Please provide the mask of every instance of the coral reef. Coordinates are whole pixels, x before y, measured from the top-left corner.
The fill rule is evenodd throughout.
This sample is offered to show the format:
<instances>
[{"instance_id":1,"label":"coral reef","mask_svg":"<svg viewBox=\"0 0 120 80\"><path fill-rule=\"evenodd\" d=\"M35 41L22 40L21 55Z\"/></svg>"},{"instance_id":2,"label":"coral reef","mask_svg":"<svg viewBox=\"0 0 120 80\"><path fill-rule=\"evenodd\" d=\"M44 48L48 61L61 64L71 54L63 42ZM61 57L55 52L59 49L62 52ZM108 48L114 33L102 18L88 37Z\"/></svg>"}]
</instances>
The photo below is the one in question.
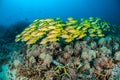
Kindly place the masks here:
<instances>
[{"instance_id":1,"label":"coral reef","mask_svg":"<svg viewBox=\"0 0 120 80\"><path fill-rule=\"evenodd\" d=\"M116 64L112 70L110 78L110 80L119 80L120 78L120 64L117 64L117 66Z\"/></svg>"},{"instance_id":2,"label":"coral reef","mask_svg":"<svg viewBox=\"0 0 120 80\"><path fill-rule=\"evenodd\" d=\"M104 21L99 18L95 18L91 17L88 19L82 18L80 22L74 18L70 17L66 22L62 20L59 18L51 19L53 18L43 19L37 19L31 24L26 28L25 28L23 32L17 35L15 41L18 42L20 41L23 47L23 49L19 51L15 51L13 54L12 61L10 61L9 66L10 66L10 70L16 70L16 75L15 80L114 80L118 78L119 78L119 74L120 56L120 46L119 48L120 42L120 38L115 36L111 35L111 31L108 23Z\"/></svg>"}]
</instances>

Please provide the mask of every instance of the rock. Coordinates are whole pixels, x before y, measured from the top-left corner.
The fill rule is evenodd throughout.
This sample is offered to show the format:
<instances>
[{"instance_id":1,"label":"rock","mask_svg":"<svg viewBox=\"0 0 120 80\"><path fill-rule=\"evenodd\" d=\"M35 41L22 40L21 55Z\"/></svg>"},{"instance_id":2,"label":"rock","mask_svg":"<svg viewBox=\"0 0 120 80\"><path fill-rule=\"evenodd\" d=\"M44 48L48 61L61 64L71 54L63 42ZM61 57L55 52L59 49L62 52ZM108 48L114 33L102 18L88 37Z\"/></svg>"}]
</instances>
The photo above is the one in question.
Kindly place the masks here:
<instances>
[{"instance_id":1,"label":"rock","mask_svg":"<svg viewBox=\"0 0 120 80\"><path fill-rule=\"evenodd\" d=\"M53 57L49 54L45 53L41 53L39 56L40 59L44 61L43 62L42 66L45 67L47 66L50 67L50 63L53 61Z\"/></svg>"},{"instance_id":2,"label":"rock","mask_svg":"<svg viewBox=\"0 0 120 80\"><path fill-rule=\"evenodd\" d=\"M96 59L96 60L94 64L95 68L100 71L104 68L107 68L107 64L109 60L107 57L104 57L100 58Z\"/></svg>"},{"instance_id":3,"label":"rock","mask_svg":"<svg viewBox=\"0 0 120 80\"><path fill-rule=\"evenodd\" d=\"M108 80L120 80L120 64L116 65L115 65L112 70L110 77L110 79Z\"/></svg>"},{"instance_id":4,"label":"rock","mask_svg":"<svg viewBox=\"0 0 120 80\"><path fill-rule=\"evenodd\" d=\"M18 60L14 60L13 65L14 63L15 68L16 68L21 65L21 62Z\"/></svg>"},{"instance_id":5,"label":"rock","mask_svg":"<svg viewBox=\"0 0 120 80\"><path fill-rule=\"evenodd\" d=\"M87 41L87 43L92 41L92 38L88 36L87 35L84 39L84 41Z\"/></svg>"},{"instance_id":6,"label":"rock","mask_svg":"<svg viewBox=\"0 0 120 80\"><path fill-rule=\"evenodd\" d=\"M81 42L80 41L76 41L74 47L76 50L80 50L81 48Z\"/></svg>"},{"instance_id":7,"label":"rock","mask_svg":"<svg viewBox=\"0 0 120 80\"><path fill-rule=\"evenodd\" d=\"M97 47L97 43L95 42L91 42L90 45L91 49L96 49Z\"/></svg>"},{"instance_id":8,"label":"rock","mask_svg":"<svg viewBox=\"0 0 120 80\"><path fill-rule=\"evenodd\" d=\"M39 46L37 45L33 45L32 47L28 46L27 53L28 58L29 57L34 56L35 57L39 56L40 52L39 50Z\"/></svg>"},{"instance_id":9,"label":"rock","mask_svg":"<svg viewBox=\"0 0 120 80\"><path fill-rule=\"evenodd\" d=\"M112 37L111 36L107 36L106 38L105 36L106 44L109 45L112 43Z\"/></svg>"},{"instance_id":10,"label":"rock","mask_svg":"<svg viewBox=\"0 0 120 80\"><path fill-rule=\"evenodd\" d=\"M101 38L98 42L98 45L101 46L105 46L106 42L105 38Z\"/></svg>"},{"instance_id":11,"label":"rock","mask_svg":"<svg viewBox=\"0 0 120 80\"><path fill-rule=\"evenodd\" d=\"M81 47L84 48L88 47L87 46L87 41L82 41L81 43Z\"/></svg>"},{"instance_id":12,"label":"rock","mask_svg":"<svg viewBox=\"0 0 120 80\"><path fill-rule=\"evenodd\" d=\"M96 58L96 51L85 48L84 48L82 52L81 57L82 58L85 60L89 60L90 61L95 58Z\"/></svg>"},{"instance_id":13,"label":"rock","mask_svg":"<svg viewBox=\"0 0 120 80\"><path fill-rule=\"evenodd\" d=\"M76 41L74 47L74 55L80 55L78 54L82 51L81 42L80 41Z\"/></svg>"},{"instance_id":14,"label":"rock","mask_svg":"<svg viewBox=\"0 0 120 80\"><path fill-rule=\"evenodd\" d=\"M100 52L102 57L108 56L112 54L111 50L103 46L103 47L100 48Z\"/></svg>"},{"instance_id":15,"label":"rock","mask_svg":"<svg viewBox=\"0 0 120 80\"><path fill-rule=\"evenodd\" d=\"M116 52L115 53L114 57L115 59L116 60L120 61L120 51Z\"/></svg>"},{"instance_id":16,"label":"rock","mask_svg":"<svg viewBox=\"0 0 120 80\"><path fill-rule=\"evenodd\" d=\"M115 42L113 45L113 48L116 52L118 50L120 46L119 47L119 43Z\"/></svg>"},{"instance_id":17,"label":"rock","mask_svg":"<svg viewBox=\"0 0 120 80\"><path fill-rule=\"evenodd\" d=\"M45 66L50 67L50 63L52 62L53 58L51 55L47 54L42 65Z\"/></svg>"},{"instance_id":18,"label":"rock","mask_svg":"<svg viewBox=\"0 0 120 80\"><path fill-rule=\"evenodd\" d=\"M63 56L63 58L67 59L71 57L71 54L69 53L64 53Z\"/></svg>"},{"instance_id":19,"label":"rock","mask_svg":"<svg viewBox=\"0 0 120 80\"><path fill-rule=\"evenodd\" d=\"M39 56L40 53L39 50L36 50L30 53L32 57L33 56L35 57Z\"/></svg>"},{"instance_id":20,"label":"rock","mask_svg":"<svg viewBox=\"0 0 120 80\"><path fill-rule=\"evenodd\" d=\"M49 48L54 50L60 48L60 44L61 43L55 42L51 44Z\"/></svg>"},{"instance_id":21,"label":"rock","mask_svg":"<svg viewBox=\"0 0 120 80\"><path fill-rule=\"evenodd\" d=\"M74 50L72 46L73 45L66 45L64 49L64 51L71 54L72 55Z\"/></svg>"},{"instance_id":22,"label":"rock","mask_svg":"<svg viewBox=\"0 0 120 80\"><path fill-rule=\"evenodd\" d=\"M46 55L46 53L41 53L39 56L40 59L43 60L45 59Z\"/></svg>"},{"instance_id":23,"label":"rock","mask_svg":"<svg viewBox=\"0 0 120 80\"><path fill-rule=\"evenodd\" d=\"M92 50L89 50L89 56L88 60L90 61L95 58L96 58L96 51Z\"/></svg>"},{"instance_id":24,"label":"rock","mask_svg":"<svg viewBox=\"0 0 120 80\"><path fill-rule=\"evenodd\" d=\"M89 61L85 60L84 63L84 67L85 71L86 69L90 69L90 65Z\"/></svg>"},{"instance_id":25,"label":"rock","mask_svg":"<svg viewBox=\"0 0 120 80\"><path fill-rule=\"evenodd\" d=\"M29 60L31 64L36 63L36 61L34 57L32 55L29 59Z\"/></svg>"},{"instance_id":26,"label":"rock","mask_svg":"<svg viewBox=\"0 0 120 80\"><path fill-rule=\"evenodd\" d=\"M89 59L89 49L85 48L83 48L81 56L81 58L85 60Z\"/></svg>"}]
</instances>

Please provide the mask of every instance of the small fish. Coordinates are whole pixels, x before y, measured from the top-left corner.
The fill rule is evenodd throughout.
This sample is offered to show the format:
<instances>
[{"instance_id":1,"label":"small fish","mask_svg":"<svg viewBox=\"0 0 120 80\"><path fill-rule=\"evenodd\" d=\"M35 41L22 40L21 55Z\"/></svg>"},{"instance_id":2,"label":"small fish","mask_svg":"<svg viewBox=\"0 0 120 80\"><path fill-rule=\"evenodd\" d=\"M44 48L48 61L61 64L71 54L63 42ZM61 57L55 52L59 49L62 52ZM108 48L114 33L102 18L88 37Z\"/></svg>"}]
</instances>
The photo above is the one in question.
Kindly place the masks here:
<instances>
[{"instance_id":1,"label":"small fish","mask_svg":"<svg viewBox=\"0 0 120 80\"><path fill-rule=\"evenodd\" d=\"M25 44L32 44L36 43L37 40L35 39L31 39Z\"/></svg>"},{"instance_id":2,"label":"small fish","mask_svg":"<svg viewBox=\"0 0 120 80\"><path fill-rule=\"evenodd\" d=\"M37 31L32 32L31 35L35 35L39 33L39 31L35 30Z\"/></svg>"},{"instance_id":3,"label":"small fish","mask_svg":"<svg viewBox=\"0 0 120 80\"><path fill-rule=\"evenodd\" d=\"M68 34L68 31L64 30L62 30L61 33L64 34Z\"/></svg>"},{"instance_id":4,"label":"small fish","mask_svg":"<svg viewBox=\"0 0 120 80\"><path fill-rule=\"evenodd\" d=\"M47 33L45 32L40 32L35 35L37 35L41 36Z\"/></svg>"},{"instance_id":5,"label":"small fish","mask_svg":"<svg viewBox=\"0 0 120 80\"><path fill-rule=\"evenodd\" d=\"M55 42L60 40L57 38L51 38L47 40L50 42Z\"/></svg>"},{"instance_id":6,"label":"small fish","mask_svg":"<svg viewBox=\"0 0 120 80\"><path fill-rule=\"evenodd\" d=\"M94 24L98 23L99 20L100 22L101 18L96 18L96 20L90 24Z\"/></svg>"},{"instance_id":7,"label":"small fish","mask_svg":"<svg viewBox=\"0 0 120 80\"><path fill-rule=\"evenodd\" d=\"M44 21L50 22L55 21L51 18L49 18Z\"/></svg>"},{"instance_id":8,"label":"small fish","mask_svg":"<svg viewBox=\"0 0 120 80\"><path fill-rule=\"evenodd\" d=\"M18 34L20 35L17 35L15 41L17 42L21 40L22 35Z\"/></svg>"},{"instance_id":9,"label":"small fish","mask_svg":"<svg viewBox=\"0 0 120 80\"><path fill-rule=\"evenodd\" d=\"M70 30L67 32L73 33L73 34L77 32L77 30L73 29L75 30Z\"/></svg>"},{"instance_id":10,"label":"small fish","mask_svg":"<svg viewBox=\"0 0 120 80\"><path fill-rule=\"evenodd\" d=\"M25 31L27 31L31 29L32 28L26 28Z\"/></svg>"},{"instance_id":11,"label":"small fish","mask_svg":"<svg viewBox=\"0 0 120 80\"><path fill-rule=\"evenodd\" d=\"M43 41L40 42L40 44L45 44L49 41L45 38L41 40Z\"/></svg>"},{"instance_id":12,"label":"small fish","mask_svg":"<svg viewBox=\"0 0 120 80\"><path fill-rule=\"evenodd\" d=\"M24 33L22 37L26 37L31 35L29 34L26 33L25 35Z\"/></svg>"},{"instance_id":13,"label":"small fish","mask_svg":"<svg viewBox=\"0 0 120 80\"><path fill-rule=\"evenodd\" d=\"M89 21L92 21L90 22L94 21L94 18L93 17L89 17Z\"/></svg>"},{"instance_id":14,"label":"small fish","mask_svg":"<svg viewBox=\"0 0 120 80\"><path fill-rule=\"evenodd\" d=\"M68 27L64 30L70 31L68 30L73 30L75 28L71 26Z\"/></svg>"},{"instance_id":15,"label":"small fish","mask_svg":"<svg viewBox=\"0 0 120 80\"><path fill-rule=\"evenodd\" d=\"M52 30L54 31L50 31L49 34L59 34L60 33L59 29L58 31L56 30Z\"/></svg>"},{"instance_id":16,"label":"small fish","mask_svg":"<svg viewBox=\"0 0 120 80\"><path fill-rule=\"evenodd\" d=\"M44 27L39 30L41 31L49 31L50 29L46 27Z\"/></svg>"},{"instance_id":17,"label":"small fish","mask_svg":"<svg viewBox=\"0 0 120 80\"><path fill-rule=\"evenodd\" d=\"M99 37L104 37L106 35L102 34L98 34Z\"/></svg>"},{"instance_id":18,"label":"small fish","mask_svg":"<svg viewBox=\"0 0 120 80\"><path fill-rule=\"evenodd\" d=\"M102 32L102 30L97 30L97 34L101 34Z\"/></svg>"},{"instance_id":19,"label":"small fish","mask_svg":"<svg viewBox=\"0 0 120 80\"><path fill-rule=\"evenodd\" d=\"M27 37L22 37L22 41L27 41L32 38L30 37L32 36L25 36Z\"/></svg>"},{"instance_id":20,"label":"small fish","mask_svg":"<svg viewBox=\"0 0 120 80\"><path fill-rule=\"evenodd\" d=\"M47 28L52 29L56 29L56 27L54 26L50 26Z\"/></svg>"},{"instance_id":21,"label":"small fish","mask_svg":"<svg viewBox=\"0 0 120 80\"><path fill-rule=\"evenodd\" d=\"M74 40L72 39L74 38L69 38L65 39L65 42L69 42L68 43Z\"/></svg>"},{"instance_id":22,"label":"small fish","mask_svg":"<svg viewBox=\"0 0 120 80\"><path fill-rule=\"evenodd\" d=\"M93 33L97 30L95 29L89 29L88 31L89 33Z\"/></svg>"},{"instance_id":23,"label":"small fish","mask_svg":"<svg viewBox=\"0 0 120 80\"><path fill-rule=\"evenodd\" d=\"M32 22L37 22L41 19L36 19Z\"/></svg>"},{"instance_id":24,"label":"small fish","mask_svg":"<svg viewBox=\"0 0 120 80\"><path fill-rule=\"evenodd\" d=\"M82 28L82 26L78 26L76 29L78 30Z\"/></svg>"},{"instance_id":25,"label":"small fish","mask_svg":"<svg viewBox=\"0 0 120 80\"><path fill-rule=\"evenodd\" d=\"M85 31L89 28L86 27L83 27L82 30Z\"/></svg>"},{"instance_id":26,"label":"small fish","mask_svg":"<svg viewBox=\"0 0 120 80\"><path fill-rule=\"evenodd\" d=\"M78 22L78 20L71 20L70 23L73 24L77 24Z\"/></svg>"},{"instance_id":27,"label":"small fish","mask_svg":"<svg viewBox=\"0 0 120 80\"><path fill-rule=\"evenodd\" d=\"M54 35L48 35L47 38L55 38L60 35L56 34L52 34Z\"/></svg>"},{"instance_id":28,"label":"small fish","mask_svg":"<svg viewBox=\"0 0 120 80\"><path fill-rule=\"evenodd\" d=\"M62 38L69 38L70 36L66 34L61 35Z\"/></svg>"},{"instance_id":29,"label":"small fish","mask_svg":"<svg viewBox=\"0 0 120 80\"><path fill-rule=\"evenodd\" d=\"M71 17L70 17L66 20L70 21L75 19Z\"/></svg>"},{"instance_id":30,"label":"small fish","mask_svg":"<svg viewBox=\"0 0 120 80\"><path fill-rule=\"evenodd\" d=\"M80 39L86 36L86 34L80 34L78 38L79 39Z\"/></svg>"},{"instance_id":31,"label":"small fish","mask_svg":"<svg viewBox=\"0 0 120 80\"><path fill-rule=\"evenodd\" d=\"M90 34L91 38L92 37L98 36L95 34Z\"/></svg>"}]
</instances>

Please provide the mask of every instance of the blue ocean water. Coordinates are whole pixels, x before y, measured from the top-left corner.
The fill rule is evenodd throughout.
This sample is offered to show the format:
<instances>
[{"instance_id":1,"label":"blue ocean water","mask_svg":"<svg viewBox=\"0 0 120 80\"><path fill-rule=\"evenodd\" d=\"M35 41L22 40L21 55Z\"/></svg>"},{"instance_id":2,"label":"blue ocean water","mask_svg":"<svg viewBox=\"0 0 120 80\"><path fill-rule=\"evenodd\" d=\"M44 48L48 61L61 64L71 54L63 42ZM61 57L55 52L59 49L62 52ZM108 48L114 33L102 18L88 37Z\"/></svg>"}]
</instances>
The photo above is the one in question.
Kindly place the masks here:
<instances>
[{"instance_id":1,"label":"blue ocean water","mask_svg":"<svg viewBox=\"0 0 120 80\"><path fill-rule=\"evenodd\" d=\"M18 21L22 21L26 20L31 22L32 21L37 18L47 18L51 17L52 18L59 17L65 20L65 19L69 17L73 17L79 19L83 17L85 17L87 18L91 16L94 17L100 17L109 22L112 23L116 24L120 24L120 4L119 6L120 2L119 0L0 0L0 25L10 26L8 25L13 24Z\"/></svg>"}]
</instances>

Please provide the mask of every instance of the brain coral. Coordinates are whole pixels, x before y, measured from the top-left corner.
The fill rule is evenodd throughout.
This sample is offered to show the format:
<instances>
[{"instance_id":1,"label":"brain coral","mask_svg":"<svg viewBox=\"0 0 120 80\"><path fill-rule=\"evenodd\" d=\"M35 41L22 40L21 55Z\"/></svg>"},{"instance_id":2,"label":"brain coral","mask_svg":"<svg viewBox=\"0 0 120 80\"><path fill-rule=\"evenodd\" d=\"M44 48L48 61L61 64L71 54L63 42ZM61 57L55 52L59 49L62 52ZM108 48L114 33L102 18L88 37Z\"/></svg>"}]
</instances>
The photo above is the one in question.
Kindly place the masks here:
<instances>
[{"instance_id":1,"label":"brain coral","mask_svg":"<svg viewBox=\"0 0 120 80\"><path fill-rule=\"evenodd\" d=\"M103 21L99 18L95 18L91 17L88 19L82 18L80 22L78 20L71 17L69 18L68 18L66 22L62 20L59 18L54 19L50 18L44 19L38 19L34 20L32 24L30 24L26 29L25 28L23 32L17 35L15 40L16 42L21 41L26 43L27 44L36 44L34 43L44 44L56 42L59 42L64 41L65 43L69 43L75 40L83 39L83 38L87 36L94 37L101 37L105 36L105 33L109 31L110 31L109 24L107 22Z\"/></svg>"}]
</instances>

